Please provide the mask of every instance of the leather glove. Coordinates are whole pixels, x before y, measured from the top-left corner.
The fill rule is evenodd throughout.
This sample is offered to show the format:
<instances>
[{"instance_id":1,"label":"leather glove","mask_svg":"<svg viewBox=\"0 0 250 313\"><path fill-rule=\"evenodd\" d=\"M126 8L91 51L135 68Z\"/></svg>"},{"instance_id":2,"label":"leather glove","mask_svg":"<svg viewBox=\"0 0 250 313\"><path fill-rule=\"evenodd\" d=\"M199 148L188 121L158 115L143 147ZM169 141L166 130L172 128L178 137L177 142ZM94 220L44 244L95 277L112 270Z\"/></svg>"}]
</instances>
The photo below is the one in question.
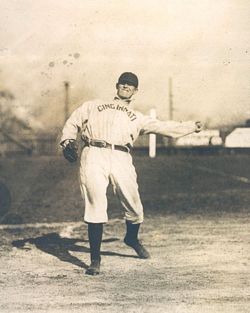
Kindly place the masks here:
<instances>
[{"instance_id":1,"label":"leather glove","mask_svg":"<svg viewBox=\"0 0 250 313\"><path fill-rule=\"evenodd\" d=\"M70 162L72 163L77 161L78 157L78 144L76 140L71 139L65 146L63 149L63 154L65 158L66 159Z\"/></svg>"}]
</instances>

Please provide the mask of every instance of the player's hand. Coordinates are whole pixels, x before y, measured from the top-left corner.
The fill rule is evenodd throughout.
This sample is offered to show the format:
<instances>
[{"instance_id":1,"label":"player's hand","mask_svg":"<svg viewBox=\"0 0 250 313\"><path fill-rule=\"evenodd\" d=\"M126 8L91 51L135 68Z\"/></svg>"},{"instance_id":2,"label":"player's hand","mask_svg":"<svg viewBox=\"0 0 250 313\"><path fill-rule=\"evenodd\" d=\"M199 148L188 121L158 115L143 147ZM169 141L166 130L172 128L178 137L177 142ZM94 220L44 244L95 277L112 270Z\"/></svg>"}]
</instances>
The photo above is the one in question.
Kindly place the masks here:
<instances>
[{"instance_id":1,"label":"player's hand","mask_svg":"<svg viewBox=\"0 0 250 313\"><path fill-rule=\"evenodd\" d=\"M202 130L203 126L201 122L200 121L196 121L198 122L195 122L195 128L196 126L195 131L197 133L198 133Z\"/></svg>"},{"instance_id":2,"label":"player's hand","mask_svg":"<svg viewBox=\"0 0 250 313\"><path fill-rule=\"evenodd\" d=\"M69 140L65 147L63 149L63 154L65 158L66 159L70 162L76 162L78 158L78 144L76 140Z\"/></svg>"}]
</instances>

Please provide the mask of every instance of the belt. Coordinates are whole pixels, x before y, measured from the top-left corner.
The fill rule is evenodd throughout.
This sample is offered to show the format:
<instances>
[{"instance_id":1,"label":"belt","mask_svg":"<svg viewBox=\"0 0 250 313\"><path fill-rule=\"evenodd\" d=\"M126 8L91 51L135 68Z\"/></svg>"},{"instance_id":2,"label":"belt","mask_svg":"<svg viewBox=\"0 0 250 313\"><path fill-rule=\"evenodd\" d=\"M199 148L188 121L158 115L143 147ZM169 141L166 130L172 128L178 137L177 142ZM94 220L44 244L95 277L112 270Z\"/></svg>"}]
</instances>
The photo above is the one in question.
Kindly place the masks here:
<instances>
[{"instance_id":1,"label":"belt","mask_svg":"<svg viewBox=\"0 0 250 313\"><path fill-rule=\"evenodd\" d=\"M112 149L121 151L129 153L130 152L130 148L126 145L119 145L111 144L103 140L89 140L89 141L84 143L88 146L92 146L102 148Z\"/></svg>"}]
</instances>

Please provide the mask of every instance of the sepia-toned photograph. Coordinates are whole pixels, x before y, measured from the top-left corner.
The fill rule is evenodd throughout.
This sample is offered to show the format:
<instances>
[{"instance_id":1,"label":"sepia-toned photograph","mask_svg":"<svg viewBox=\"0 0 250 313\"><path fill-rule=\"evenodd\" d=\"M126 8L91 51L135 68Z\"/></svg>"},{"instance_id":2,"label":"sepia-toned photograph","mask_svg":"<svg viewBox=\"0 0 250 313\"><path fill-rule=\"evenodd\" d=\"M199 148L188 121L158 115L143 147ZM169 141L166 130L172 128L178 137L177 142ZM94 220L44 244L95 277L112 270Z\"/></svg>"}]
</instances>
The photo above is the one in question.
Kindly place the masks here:
<instances>
[{"instance_id":1,"label":"sepia-toned photograph","mask_svg":"<svg viewBox=\"0 0 250 313\"><path fill-rule=\"evenodd\" d=\"M0 269L0 313L250 313L250 26L250 1L245 0L34 0L1 0L0 5Z\"/></svg>"}]
</instances>

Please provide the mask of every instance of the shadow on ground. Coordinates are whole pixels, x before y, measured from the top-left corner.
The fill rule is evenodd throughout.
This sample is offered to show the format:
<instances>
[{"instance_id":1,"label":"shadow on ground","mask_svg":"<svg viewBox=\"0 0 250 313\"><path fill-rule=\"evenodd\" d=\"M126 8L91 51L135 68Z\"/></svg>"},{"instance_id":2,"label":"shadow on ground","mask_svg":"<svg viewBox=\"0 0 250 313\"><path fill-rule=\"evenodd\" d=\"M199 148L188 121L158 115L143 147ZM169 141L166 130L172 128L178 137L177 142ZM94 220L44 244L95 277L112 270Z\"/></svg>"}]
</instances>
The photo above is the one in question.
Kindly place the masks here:
<instances>
[{"instance_id":1,"label":"shadow on ground","mask_svg":"<svg viewBox=\"0 0 250 313\"><path fill-rule=\"evenodd\" d=\"M52 255L56 257L61 261L70 263L77 266L81 268L88 268L87 264L86 264L76 257L69 252L77 252L90 253L90 249L86 246L76 244L79 243L87 243L88 246L88 240L85 240L77 238L69 238L61 237L58 233L54 232L45 235L34 238L29 238L18 240L12 241L12 246L20 249L24 249L28 250L31 248L24 245L29 244L34 245L38 249L48 254ZM127 257L134 258L138 258L137 256L133 255L124 254L118 253L111 251L102 251L100 255L111 256ZM108 243L120 240L116 238L110 238L108 239L104 239L101 243Z\"/></svg>"}]
</instances>

